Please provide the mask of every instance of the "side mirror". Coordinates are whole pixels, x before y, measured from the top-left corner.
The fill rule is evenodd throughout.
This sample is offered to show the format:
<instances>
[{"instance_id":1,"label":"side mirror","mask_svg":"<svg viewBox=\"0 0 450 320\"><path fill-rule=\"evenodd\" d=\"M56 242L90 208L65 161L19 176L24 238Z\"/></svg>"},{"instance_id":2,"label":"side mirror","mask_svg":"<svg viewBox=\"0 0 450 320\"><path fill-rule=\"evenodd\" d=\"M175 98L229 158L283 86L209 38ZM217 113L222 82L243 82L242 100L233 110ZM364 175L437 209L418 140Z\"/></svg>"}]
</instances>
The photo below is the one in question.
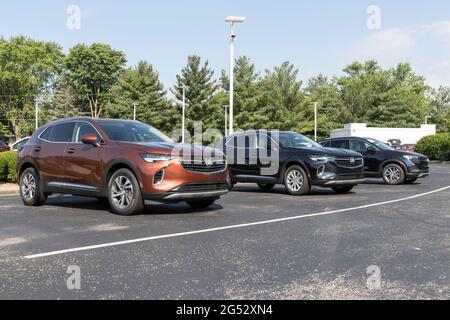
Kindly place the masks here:
<instances>
[{"instance_id":1,"label":"side mirror","mask_svg":"<svg viewBox=\"0 0 450 320\"><path fill-rule=\"evenodd\" d=\"M378 150L372 146L371 146L366 150L369 152L375 152Z\"/></svg>"},{"instance_id":2,"label":"side mirror","mask_svg":"<svg viewBox=\"0 0 450 320\"><path fill-rule=\"evenodd\" d=\"M98 140L96 135L87 135L82 138L82 142L85 144L92 145L96 147L100 147L100 144Z\"/></svg>"}]
</instances>

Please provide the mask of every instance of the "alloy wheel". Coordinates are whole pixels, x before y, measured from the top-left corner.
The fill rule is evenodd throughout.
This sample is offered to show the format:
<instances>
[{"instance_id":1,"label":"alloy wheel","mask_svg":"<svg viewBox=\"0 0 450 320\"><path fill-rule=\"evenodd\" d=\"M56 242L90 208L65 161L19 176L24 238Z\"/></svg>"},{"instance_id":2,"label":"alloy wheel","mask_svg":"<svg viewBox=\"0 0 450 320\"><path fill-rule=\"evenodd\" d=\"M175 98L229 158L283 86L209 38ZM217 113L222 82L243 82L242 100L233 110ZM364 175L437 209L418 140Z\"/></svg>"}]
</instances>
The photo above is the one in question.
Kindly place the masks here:
<instances>
[{"instance_id":1,"label":"alloy wheel","mask_svg":"<svg viewBox=\"0 0 450 320\"><path fill-rule=\"evenodd\" d=\"M402 174L399 168L398 167L390 166L385 171L385 177L389 182L394 183L398 181L401 177L401 173Z\"/></svg>"},{"instance_id":2,"label":"alloy wheel","mask_svg":"<svg viewBox=\"0 0 450 320\"><path fill-rule=\"evenodd\" d=\"M29 200L33 199L35 195L36 191L36 181L34 177L30 172L23 177L21 187L22 194L24 198L24 199Z\"/></svg>"},{"instance_id":3,"label":"alloy wheel","mask_svg":"<svg viewBox=\"0 0 450 320\"><path fill-rule=\"evenodd\" d=\"M112 194L111 197L115 206L119 209L124 209L128 208L131 204L133 199L134 193L132 182L128 178L124 176L118 176L114 181L111 190Z\"/></svg>"},{"instance_id":4,"label":"alloy wheel","mask_svg":"<svg viewBox=\"0 0 450 320\"><path fill-rule=\"evenodd\" d=\"M302 188L304 183L304 179L302 173L298 170L294 169L290 171L289 172L287 176L287 185L290 190L294 192L299 192Z\"/></svg>"}]
</instances>

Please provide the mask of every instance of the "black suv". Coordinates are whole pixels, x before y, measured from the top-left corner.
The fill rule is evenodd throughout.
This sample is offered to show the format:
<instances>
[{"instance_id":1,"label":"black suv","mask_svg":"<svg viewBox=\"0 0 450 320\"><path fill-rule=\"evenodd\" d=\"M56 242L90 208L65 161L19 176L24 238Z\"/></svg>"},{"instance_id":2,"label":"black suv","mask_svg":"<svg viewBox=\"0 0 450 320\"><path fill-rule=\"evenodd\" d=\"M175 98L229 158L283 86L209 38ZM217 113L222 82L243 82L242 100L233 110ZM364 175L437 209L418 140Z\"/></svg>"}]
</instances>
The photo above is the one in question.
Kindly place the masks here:
<instances>
[{"instance_id":1,"label":"black suv","mask_svg":"<svg viewBox=\"0 0 450 320\"><path fill-rule=\"evenodd\" d=\"M249 131L229 136L218 145L226 154L229 167L229 185L231 189L234 184L238 182L257 183L262 190L270 190L277 184L284 184L289 194L296 195L301 195L309 193L312 185L327 188L331 188L338 193L345 193L364 181L363 158L361 154L347 150L325 148L314 141L298 133L292 132Z\"/></svg>"},{"instance_id":2,"label":"black suv","mask_svg":"<svg viewBox=\"0 0 450 320\"><path fill-rule=\"evenodd\" d=\"M422 178L429 175L429 160L425 155L396 150L384 143L375 139L354 137L347 137L345 138L338 138L330 139L320 142L325 147L348 149L361 153L364 157L365 166L364 169L366 177L383 178L386 184L395 185L406 183L414 183L418 178Z\"/></svg>"}]
</instances>

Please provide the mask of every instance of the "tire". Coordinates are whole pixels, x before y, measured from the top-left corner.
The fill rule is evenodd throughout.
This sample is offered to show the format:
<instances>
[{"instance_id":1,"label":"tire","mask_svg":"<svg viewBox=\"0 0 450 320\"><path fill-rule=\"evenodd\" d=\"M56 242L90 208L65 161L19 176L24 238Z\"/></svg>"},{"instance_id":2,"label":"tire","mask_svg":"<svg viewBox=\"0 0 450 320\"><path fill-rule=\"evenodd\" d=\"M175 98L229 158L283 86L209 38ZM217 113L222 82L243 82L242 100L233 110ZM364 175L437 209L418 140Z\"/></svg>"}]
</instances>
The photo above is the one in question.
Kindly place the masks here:
<instances>
[{"instance_id":1,"label":"tire","mask_svg":"<svg viewBox=\"0 0 450 320\"><path fill-rule=\"evenodd\" d=\"M275 185L276 184L269 184L261 183L257 183L258 187L264 191L269 191L273 189Z\"/></svg>"},{"instance_id":2,"label":"tire","mask_svg":"<svg viewBox=\"0 0 450 320\"><path fill-rule=\"evenodd\" d=\"M42 183L37 172L34 168L27 168L21 175L19 180L20 192L21 197L24 204L28 206L40 206L44 204L47 199L47 195L43 192L43 188Z\"/></svg>"},{"instance_id":3,"label":"tire","mask_svg":"<svg viewBox=\"0 0 450 320\"><path fill-rule=\"evenodd\" d=\"M205 200L194 200L186 201L186 203L194 209L204 209L210 207L215 201L215 199L207 199Z\"/></svg>"},{"instance_id":4,"label":"tire","mask_svg":"<svg viewBox=\"0 0 450 320\"><path fill-rule=\"evenodd\" d=\"M304 195L310 192L310 186L308 178L305 172L301 167L297 165L293 165L288 168L285 173L284 182L286 189L289 194L298 196L299 195Z\"/></svg>"},{"instance_id":5,"label":"tire","mask_svg":"<svg viewBox=\"0 0 450 320\"><path fill-rule=\"evenodd\" d=\"M112 212L119 215L127 216L139 214L142 212L145 206L140 187L137 179L133 173L129 170L124 168L116 171L111 177L108 183L108 201Z\"/></svg>"},{"instance_id":6,"label":"tire","mask_svg":"<svg viewBox=\"0 0 450 320\"><path fill-rule=\"evenodd\" d=\"M341 186L333 187L332 190L337 193L340 194L344 194L349 192L355 187L352 185L350 186Z\"/></svg>"},{"instance_id":7,"label":"tire","mask_svg":"<svg viewBox=\"0 0 450 320\"><path fill-rule=\"evenodd\" d=\"M418 179L416 178L412 178L414 179L407 179L405 180L405 184L411 184L415 183Z\"/></svg>"},{"instance_id":8,"label":"tire","mask_svg":"<svg viewBox=\"0 0 450 320\"><path fill-rule=\"evenodd\" d=\"M382 173L382 177L385 183L389 185L399 185L404 183L405 181L405 173L402 167L399 165L391 163L392 164L387 164L383 169Z\"/></svg>"}]
</instances>

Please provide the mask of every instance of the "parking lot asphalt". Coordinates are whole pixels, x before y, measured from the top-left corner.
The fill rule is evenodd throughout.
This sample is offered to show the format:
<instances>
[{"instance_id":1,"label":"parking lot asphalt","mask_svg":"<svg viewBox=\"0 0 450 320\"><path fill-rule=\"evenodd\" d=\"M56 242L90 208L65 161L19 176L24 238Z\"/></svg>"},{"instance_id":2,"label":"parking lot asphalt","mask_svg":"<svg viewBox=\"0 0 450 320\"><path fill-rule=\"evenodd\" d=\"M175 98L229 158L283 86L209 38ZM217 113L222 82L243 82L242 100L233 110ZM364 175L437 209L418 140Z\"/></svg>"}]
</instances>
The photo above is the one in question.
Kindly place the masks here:
<instances>
[{"instance_id":1,"label":"parking lot asphalt","mask_svg":"<svg viewBox=\"0 0 450 320\"><path fill-rule=\"evenodd\" d=\"M110 213L106 204L87 198L55 195L42 207L24 207L18 196L0 197L0 299L318 299L450 299L450 165L432 165L432 175L412 185L386 186L379 180L369 180L347 195L338 195L327 189L314 189L311 195L300 197L288 196L281 186L270 192L260 191L256 185L242 183L208 210L195 211L184 204L166 205L148 202L145 215L129 217L116 216ZM69 266L78 266L81 274L81 289L69 290L67 284ZM374 284L372 270L380 270L380 286Z\"/></svg>"}]
</instances>

